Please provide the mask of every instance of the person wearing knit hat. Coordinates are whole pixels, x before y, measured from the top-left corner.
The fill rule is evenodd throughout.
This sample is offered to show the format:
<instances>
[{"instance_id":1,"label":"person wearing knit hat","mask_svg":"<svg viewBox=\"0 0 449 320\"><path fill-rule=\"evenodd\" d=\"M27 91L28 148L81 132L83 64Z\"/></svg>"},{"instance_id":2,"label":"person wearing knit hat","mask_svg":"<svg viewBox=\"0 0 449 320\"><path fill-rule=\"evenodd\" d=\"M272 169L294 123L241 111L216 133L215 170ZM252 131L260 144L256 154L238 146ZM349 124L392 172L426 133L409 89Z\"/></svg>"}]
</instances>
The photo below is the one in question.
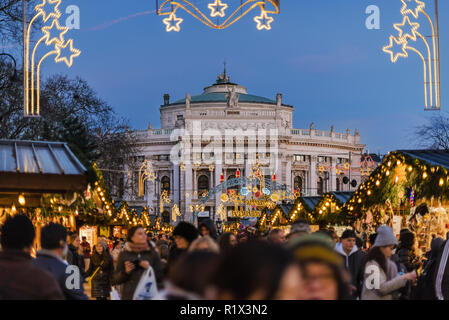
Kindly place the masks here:
<instances>
[{"instance_id":1,"label":"person wearing knit hat","mask_svg":"<svg viewBox=\"0 0 449 320\"><path fill-rule=\"evenodd\" d=\"M342 234L340 238L340 242L336 245L335 249L345 260L345 264L346 270L350 273L351 277L351 295L354 300L360 297L362 287L363 275L362 264L365 257L365 253L356 244L356 235L354 231L350 229L346 229Z\"/></svg>"},{"instance_id":2,"label":"person wearing knit hat","mask_svg":"<svg viewBox=\"0 0 449 320\"><path fill-rule=\"evenodd\" d=\"M344 260L334 249L334 245L332 239L322 234L312 234L308 235L304 235L289 242L287 248L292 251L295 259L302 271L306 288L305 293L305 299L310 300L340 300L349 298L349 284L350 280L349 275L344 268Z\"/></svg>"},{"instance_id":3,"label":"person wearing knit hat","mask_svg":"<svg viewBox=\"0 0 449 320\"><path fill-rule=\"evenodd\" d=\"M364 279L362 289L361 300L394 300L399 298L398 290L406 286L407 282L415 280L418 277L415 271L398 276L398 270L396 265L391 259L394 249L398 243L391 227L384 225L378 228L376 239L373 246L369 251L365 259L364 272Z\"/></svg>"},{"instance_id":4,"label":"person wearing knit hat","mask_svg":"<svg viewBox=\"0 0 449 320\"><path fill-rule=\"evenodd\" d=\"M173 232L173 236L175 240L175 245L171 247L169 254L168 262L168 267L171 268L179 258L183 254L187 251L191 243L195 240L200 236L199 232L195 226L189 223L185 222L179 222L177 226L175 227Z\"/></svg>"}]
</instances>

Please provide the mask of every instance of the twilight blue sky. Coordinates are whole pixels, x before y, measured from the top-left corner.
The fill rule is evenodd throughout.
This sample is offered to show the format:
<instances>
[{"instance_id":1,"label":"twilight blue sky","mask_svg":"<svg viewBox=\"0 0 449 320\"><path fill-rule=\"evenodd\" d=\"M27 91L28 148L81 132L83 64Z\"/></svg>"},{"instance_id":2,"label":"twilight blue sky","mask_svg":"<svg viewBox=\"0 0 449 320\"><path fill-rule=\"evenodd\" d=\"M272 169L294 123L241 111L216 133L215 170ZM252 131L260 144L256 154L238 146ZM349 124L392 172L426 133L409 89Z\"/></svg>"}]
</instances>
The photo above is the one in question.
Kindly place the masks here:
<instances>
[{"instance_id":1,"label":"twilight blue sky","mask_svg":"<svg viewBox=\"0 0 449 320\"><path fill-rule=\"evenodd\" d=\"M172 101L185 97L186 92L199 95L205 86L212 84L223 68L222 60L226 59L231 80L247 87L249 93L274 98L277 92L283 93L284 102L295 107L293 126L306 129L313 120L317 129L327 130L334 124L337 131L344 132L347 128L360 130L362 143L372 152L387 152L395 149L416 147L412 134L415 128L434 113L424 111L422 64L415 54L394 64L390 63L389 56L382 52L382 47L387 44L389 35L396 32L392 24L403 21L400 14L401 0L281 0L281 14L276 16L271 31L257 31L253 18L259 11L252 12L238 23L223 31L212 30L180 10L178 16L184 18L181 33L166 32L161 18L154 14L155 0L64 0L61 9L76 3L81 9L81 29L69 32L83 53L69 70L62 64L44 63L45 74L63 73L84 78L120 115L127 117L134 128L145 129L150 121L154 127L159 127L159 107L164 93L170 93ZM440 0L440 13L442 85L443 111L449 108L449 96L445 94L449 88L449 39L449 1ZM365 26L365 8L373 4L379 6L381 13L381 30L367 30ZM429 12L433 13L433 0L425 0ZM430 34L423 19L421 33ZM204 4L212 1L195 0ZM230 3L238 0L224 0ZM134 15L128 19L120 19Z\"/></svg>"}]
</instances>

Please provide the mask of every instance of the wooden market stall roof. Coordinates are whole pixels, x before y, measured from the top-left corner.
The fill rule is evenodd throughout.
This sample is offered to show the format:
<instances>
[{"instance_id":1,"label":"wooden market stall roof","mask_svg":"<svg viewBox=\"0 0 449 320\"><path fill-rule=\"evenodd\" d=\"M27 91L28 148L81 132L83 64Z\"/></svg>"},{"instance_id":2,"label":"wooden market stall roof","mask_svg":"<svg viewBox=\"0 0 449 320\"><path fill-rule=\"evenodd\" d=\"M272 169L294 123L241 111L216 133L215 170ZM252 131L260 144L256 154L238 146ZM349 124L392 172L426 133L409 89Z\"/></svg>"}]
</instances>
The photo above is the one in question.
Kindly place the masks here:
<instances>
[{"instance_id":1,"label":"wooden market stall roof","mask_svg":"<svg viewBox=\"0 0 449 320\"><path fill-rule=\"evenodd\" d=\"M400 150L396 153L401 153L410 156L410 157L424 161L434 166L440 166L449 169L449 151L439 150Z\"/></svg>"},{"instance_id":2,"label":"wooden market stall roof","mask_svg":"<svg viewBox=\"0 0 449 320\"><path fill-rule=\"evenodd\" d=\"M86 189L87 185L87 170L70 150L66 143L56 142L34 141L8 140L0 140L0 192L25 192L48 193L55 193L71 191L82 191Z\"/></svg>"}]
</instances>

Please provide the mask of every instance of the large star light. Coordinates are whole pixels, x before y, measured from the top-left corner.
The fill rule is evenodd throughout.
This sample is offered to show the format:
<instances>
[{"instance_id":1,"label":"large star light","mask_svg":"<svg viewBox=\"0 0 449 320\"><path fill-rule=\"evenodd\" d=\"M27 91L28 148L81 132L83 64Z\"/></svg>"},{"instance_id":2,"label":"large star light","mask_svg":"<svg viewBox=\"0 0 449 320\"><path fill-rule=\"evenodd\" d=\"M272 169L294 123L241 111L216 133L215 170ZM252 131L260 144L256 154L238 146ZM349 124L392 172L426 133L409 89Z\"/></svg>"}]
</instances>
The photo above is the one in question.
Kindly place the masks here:
<instances>
[{"instance_id":1,"label":"large star light","mask_svg":"<svg viewBox=\"0 0 449 320\"><path fill-rule=\"evenodd\" d=\"M402 4L403 2L403 8L402 6L401 13L402 15L406 15L411 14L416 20L418 17L420 12L424 10L425 6L425 3L421 1L417 0L401 0Z\"/></svg>"},{"instance_id":2,"label":"large star light","mask_svg":"<svg viewBox=\"0 0 449 320\"><path fill-rule=\"evenodd\" d=\"M208 7L211 11L211 16L213 17L220 16L218 17L223 17L225 16L225 12L224 12L228 7L228 5L224 3L221 2L221 0L215 0L215 2L213 3L208 4Z\"/></svg>"},{"instance_id":3,"label":"large star light","mask_svg":"<svg viewBox=\"0 0 449 320\"><path fill-rule=\"evenodd\" d=\"M394 36L390 36L390 44L384 47L383 50L384 52L389 53L391 57L391 61L395 64L400 57L401 57L405 58L409 56L406 50L407 44L408 43L404 40L398 39Z\"/></svg>"}]
</instances>

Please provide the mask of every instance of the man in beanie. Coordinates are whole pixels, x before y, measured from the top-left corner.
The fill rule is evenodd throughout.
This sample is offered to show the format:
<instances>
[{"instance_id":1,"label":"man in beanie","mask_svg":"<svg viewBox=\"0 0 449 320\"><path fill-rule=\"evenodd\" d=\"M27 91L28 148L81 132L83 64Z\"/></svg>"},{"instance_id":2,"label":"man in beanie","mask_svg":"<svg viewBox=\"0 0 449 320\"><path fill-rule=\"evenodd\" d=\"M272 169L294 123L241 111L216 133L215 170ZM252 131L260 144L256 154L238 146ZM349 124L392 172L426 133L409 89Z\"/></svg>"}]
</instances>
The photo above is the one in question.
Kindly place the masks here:
<instances>
[{"instance_id":1,"label":"man in beanie","mask_svg":"<svg viewBox=\"0 0 449 320\"><path fill-rule=\"evenodd\" d=\"M351 276L351 280L352 284L351 289L351 294L354 299L360 297L362 286L363 277L362 266L363 260L365 257L365 253L356 244L356 235L354 231L347 228L343 233L340 239L340 242L336 245L335 249L345 260L345 267Z\"/></svg>"},{"instance_id":2,"label":"man in beanie","mask_svg":"<svg viewBox=\"0 0 449 320\"><path fill-rule=\"evenodd\" d=\"M287 248L292 251L295 259L301 269L305 286L304 295L304 300L340 300L350 298L349 293L350 276L344 267L344 260L334 249L334 244L331 238L324 234L314 233L315 234L304 235L289 242Z\"/></svg>"},{"instance_id":3,"label":"man in beanie","mask_svg":"<svg viewBox=\"0 0 449 320\"><path fill-rule=\"evenodd\" d=\"M191 243L198 238L200 234L194 225L186 222L180 222L175 228L173 232L173 236L175 240L174 245L170 249L168 260L168 264L169 268L174 265L181 255L185 253L189 248Z\"/></svg>"}]
</instances>

